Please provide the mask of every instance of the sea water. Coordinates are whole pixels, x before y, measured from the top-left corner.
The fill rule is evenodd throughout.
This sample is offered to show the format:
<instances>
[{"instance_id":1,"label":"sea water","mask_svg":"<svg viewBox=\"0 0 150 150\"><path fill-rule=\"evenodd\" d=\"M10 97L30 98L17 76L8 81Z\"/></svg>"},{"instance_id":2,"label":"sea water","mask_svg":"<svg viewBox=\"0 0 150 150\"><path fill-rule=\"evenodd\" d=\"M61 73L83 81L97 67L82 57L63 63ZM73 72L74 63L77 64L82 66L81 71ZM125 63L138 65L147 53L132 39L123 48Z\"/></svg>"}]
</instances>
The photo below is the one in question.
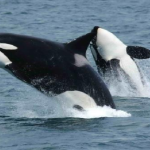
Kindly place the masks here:
<instances>
[{"instance_id":1,"label":"sea water","mask_svg":"<svg viewBox=\"0 0 150 150\"><path fill-rule=\"evenodd\" d=\"M85 150L114 150L119 149L123 150L127 149L138 150L140 149L149 150L150 144L150 92L150 60L135 60L139 67L144 81L144 90L142 96L132 89L129 83L123 78L121 83L112 82L107 83L116 105L116 110L106 106L102 107L98 106L93 108L87 108L84 112L80 112L74 109L66 109L69 104L65 99L60 103L58 98L50 98L46 96L8 74L0 68L0 150ZM47 0L43 1L39 0L0 0L0 33L4 32L28 35L39 37L61 42L67 42L89 32L95 26L100 26L112 32L126 44L142 46L150 49L150 28L149 24L150 12L149 6L150 2L146 0L139 1L133 0L127 1L95 0L91 1L83 0L78 1L72 0ZM88 48L87 56L92 66L96 69L90 50Z\"/></svg>"}]
</instances>

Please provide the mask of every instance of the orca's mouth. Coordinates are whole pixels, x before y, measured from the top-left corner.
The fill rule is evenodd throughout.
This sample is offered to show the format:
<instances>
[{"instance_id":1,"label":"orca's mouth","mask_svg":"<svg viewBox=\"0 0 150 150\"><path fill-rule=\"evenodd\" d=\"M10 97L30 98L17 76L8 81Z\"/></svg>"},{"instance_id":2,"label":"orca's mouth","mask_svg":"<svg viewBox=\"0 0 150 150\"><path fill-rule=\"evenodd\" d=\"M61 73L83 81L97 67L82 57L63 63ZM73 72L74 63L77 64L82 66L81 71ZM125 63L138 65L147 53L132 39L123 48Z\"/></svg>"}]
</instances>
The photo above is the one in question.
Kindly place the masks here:
<instances>
[{"instance_id":1,"label":"orca's mouth","mask_svg":"<svg viewBox=\"0 0 150 150\"><path fill-rule=\"evenodd\" d=\"M92 39L90 43L90 48L92 52L92 50L93 48L96 52L98 48L97 44L97 40L98 36L97 38L98 34L98 30L100 27L99 26L95 26L92 30L91 32L95 33L95 35L93 39Z\"/></svg>"},{"instance_id":2,"label":"orca's mouth","mask_svg":"<svg viewBox=\"0 0 150 150\"><path fill-rule=\"evenodd\" d=\"M90 48L95 61L96 61L99 54L98 51L98 47L96 43L97 39L97 36L95 36L90 43Z\"/></svg>"},{"instance_id":3,"label":"orca's mouth","mask_svg":"<svg viewBox=\"0 0 150 150\"><path fill-rule=\"evenodd\" d=\"M96 36L91 40L90 44L90 48L92 45L92 47L97 48L96 42L97 38L97 36Z\"/></svg>"}]
</instances>

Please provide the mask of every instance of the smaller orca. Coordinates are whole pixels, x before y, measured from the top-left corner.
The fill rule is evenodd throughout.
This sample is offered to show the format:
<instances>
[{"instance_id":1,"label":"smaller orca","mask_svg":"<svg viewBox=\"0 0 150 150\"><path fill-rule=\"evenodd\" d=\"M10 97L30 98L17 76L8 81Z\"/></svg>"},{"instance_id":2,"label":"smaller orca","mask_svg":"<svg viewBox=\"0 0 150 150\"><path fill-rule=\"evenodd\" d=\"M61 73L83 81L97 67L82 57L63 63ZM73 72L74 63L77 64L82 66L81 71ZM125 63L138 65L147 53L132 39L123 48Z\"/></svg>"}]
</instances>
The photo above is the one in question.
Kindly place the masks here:
<instances>
[{"instance_id":1,"label":"smaller orca","mask_svg":"<svg viewBox=\"0 0 150 150\"><path fill-rule=\"evenodd\" d=\"M134 60L134 58L139 59L145 59L150 58L150 50L147 49L143 47L137 46L128 46L126 45L121 41L112 33L104 29L97 26L96 26L94 30L98 29L97 30L97 34L91 43L91 51L97 66L99 72L102 76L106 76L104 75L108 73L107 72L115 74L116 78L118 76L119 72L119 70L122 70L128 77L132 83L138 91L143 91L143 84L141 78L140 72Z\"/></svg>"},{"instance_id":2,"label":"smaller orca","mask_svg":"<svg viewBox=\"0 0 150 150\"><path fill-rule=\"evenodd\" d=\"M91 67L86 58L86 52L88 45L89 47L90 42L94 37L98 31L93 30L93 31L87 34L80 37L75 40L68 43L64 43L54 42L49 40L32 37L28 36L5 33L0 35L0 67L4 69L19 79L34 87L40 91L50 96L54 96L59 95L68 91L76 91L81 92L88 95L94 100L97 105L102 106L106 105L115 108L115 105L112 98L110 93L105 84L102 80L98 73ZM80 110L84 109L79 103L75 103L74 108Z\"/></svg>"}]
</instances>

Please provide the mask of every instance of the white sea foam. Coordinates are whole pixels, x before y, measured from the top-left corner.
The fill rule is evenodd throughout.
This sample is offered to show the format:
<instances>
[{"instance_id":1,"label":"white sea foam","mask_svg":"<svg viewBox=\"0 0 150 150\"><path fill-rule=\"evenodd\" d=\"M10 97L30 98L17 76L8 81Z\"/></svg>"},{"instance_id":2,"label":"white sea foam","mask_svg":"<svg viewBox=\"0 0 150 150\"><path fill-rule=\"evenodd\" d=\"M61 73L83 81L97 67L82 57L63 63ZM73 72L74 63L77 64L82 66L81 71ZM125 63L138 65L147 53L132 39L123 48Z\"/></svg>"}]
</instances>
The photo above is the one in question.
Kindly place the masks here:
<instances>
[{"instance_id":1,"label":"white sea foam","mask_svg":"<svg viewBox=\"0 0 150 150\"><path fill-rule=\"evenodd\" d=\"M92 102L91 98L85 94L81 92L78 93L78 96L74 97L76 93L77 92L72 92L74 93L61 94L61 95L51 99L45 96L44 95L44 99L34 99L29 101L17 102L15 105L16 109L12 110L14 111L12 112L14 117L36 118L64 118L68 117L81 118L91 118L110 117L129 117L132 115L124 111L120 110L113 109L107 106L102 106L104 107L98 106L96 105L94 101ZM76 104L80 104L85 110L84 111L80 111L72 107ZM81 98L80 100L78 99Z\"/></svg>"},{"instance_id":2,"label":"white sea foam","mask_svg":"<svg viewBox=\"0 0 150 150\"><path fill-rule=\"evenodd\" d=\"M57 107L56 106L53 108L50 106L42 106L39 108L44 110L38 110L33 107L34 108L27 108L27 106L25 103L21 108L18 104L18 108L16 112L15 113L15 117L35 118L64 118L68 117L79 118L93 118L110 117L130 117L131 115L131 114L124 111L120 110L113 109L107 106L103 106L103 107L98 106L94 108L89 108L84 110L86 111L80 111L73 108L62 109L62 108L60 109ZM46 109L44 108L46 107Z\"/></svg>"},{"instance_id":3,"label":"white sea foam","mask_svg":"<svg viewBox=\"0 0 150 150\"><path fill-rule=\"evenodd\" d=\"M103 107L98 106L94 108L89 108L82 112L76 111L78 110L73 110L73 109L69 111L72 113L72 117L85 118L93 118L108 117L130 117L131 115L131 114L124 111L120 110L113 109L107 106L103 106Z\"/></svg>"}]
</instances>

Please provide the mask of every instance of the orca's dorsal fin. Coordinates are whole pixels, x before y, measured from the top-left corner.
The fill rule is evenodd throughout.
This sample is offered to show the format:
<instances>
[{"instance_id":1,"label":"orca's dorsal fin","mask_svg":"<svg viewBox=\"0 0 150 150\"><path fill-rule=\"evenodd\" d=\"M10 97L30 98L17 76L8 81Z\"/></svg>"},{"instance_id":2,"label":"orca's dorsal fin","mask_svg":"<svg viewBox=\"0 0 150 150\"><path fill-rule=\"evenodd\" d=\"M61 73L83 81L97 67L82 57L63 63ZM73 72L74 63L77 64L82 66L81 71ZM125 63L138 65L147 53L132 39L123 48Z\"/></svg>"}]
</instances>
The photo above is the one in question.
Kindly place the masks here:
<instances>
[{"instance_id":1,"label":"orca's dorsal fin","mask_svg":"<svg viewBox=\"0 0 150 150\"><path fill-rule=\"evenodd\" d=\"M72 40L69 44L68 42L67 45L68 49L72 50L73 52L84 56L86 55L86 51L88 46L89 46L90 42L97 34L97 30L95 30L97 29L93 30L89 33L78 38L73 41Z\"/></svg>"},{"instance_id":2,"label":"orca's dorsal fin","mask_svg":"<svg viewBox=\"0 0 150 150\"><path fill-rule=\"evenodd\" d=\"M127 46L127 52L132 58L141 59L145 59L150 58L150 50L143 47L137 46Z\"/></svg>"}]
</instances>

